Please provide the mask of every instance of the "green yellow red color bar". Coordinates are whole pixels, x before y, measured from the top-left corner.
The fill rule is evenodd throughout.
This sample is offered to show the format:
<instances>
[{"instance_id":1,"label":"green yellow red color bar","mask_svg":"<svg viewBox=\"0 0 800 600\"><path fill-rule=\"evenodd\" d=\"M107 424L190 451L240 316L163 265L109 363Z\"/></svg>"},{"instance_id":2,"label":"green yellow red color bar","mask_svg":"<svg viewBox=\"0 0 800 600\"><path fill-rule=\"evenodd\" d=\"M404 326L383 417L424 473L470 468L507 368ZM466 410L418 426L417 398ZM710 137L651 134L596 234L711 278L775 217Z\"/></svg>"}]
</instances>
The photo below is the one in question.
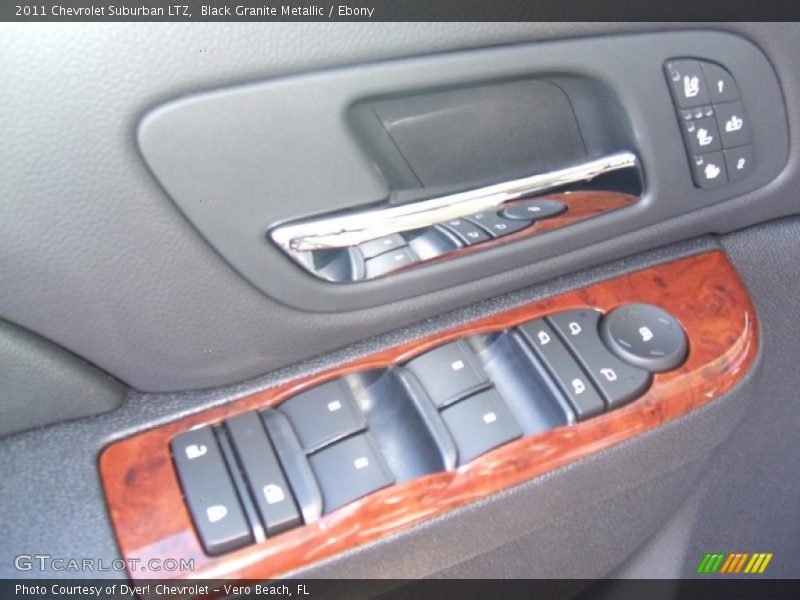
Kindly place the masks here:
<instances>
[{"instance_id":1,"label":"green yellow red color bar","mask_svg":"<svg viewBox=\"0 0 800 600\"><path fill-rule=\"evenodd\" d=\"M737 574L741 573L748 574L759 574L763 573L772 559L774 553L706 553L695 571L699 574Z\"/></svg>"}]
</instances>

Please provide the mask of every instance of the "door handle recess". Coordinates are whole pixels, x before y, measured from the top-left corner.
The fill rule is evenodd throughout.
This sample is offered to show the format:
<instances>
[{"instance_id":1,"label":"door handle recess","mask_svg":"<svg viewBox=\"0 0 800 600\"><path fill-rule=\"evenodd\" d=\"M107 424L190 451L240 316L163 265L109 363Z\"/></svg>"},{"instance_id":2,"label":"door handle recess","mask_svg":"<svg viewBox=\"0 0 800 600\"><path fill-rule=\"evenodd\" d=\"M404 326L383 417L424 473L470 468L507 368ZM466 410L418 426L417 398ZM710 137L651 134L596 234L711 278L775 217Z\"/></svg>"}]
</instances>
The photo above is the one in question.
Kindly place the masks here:
<instances>
[{"instance_id":1,"label":"door handle recess","mask_svg":"<svg viewBox=\"0 0 800 600\"><path fill-rule=\"evenodd\" d=\"M371 279L437 259L458 255L560 227L628 205L638 200L638 194L614 190L613 183L598 189L587 188L586 184L606 175L624 172L634 173L640 190L636 155L625 151L557 170L401 205L388 205L309 219L275 226L268 233L268 237L301 266L318 277L335 282L350 282ZM548 223L547 227L531 227Z\"/></svg>"}]
</instances>

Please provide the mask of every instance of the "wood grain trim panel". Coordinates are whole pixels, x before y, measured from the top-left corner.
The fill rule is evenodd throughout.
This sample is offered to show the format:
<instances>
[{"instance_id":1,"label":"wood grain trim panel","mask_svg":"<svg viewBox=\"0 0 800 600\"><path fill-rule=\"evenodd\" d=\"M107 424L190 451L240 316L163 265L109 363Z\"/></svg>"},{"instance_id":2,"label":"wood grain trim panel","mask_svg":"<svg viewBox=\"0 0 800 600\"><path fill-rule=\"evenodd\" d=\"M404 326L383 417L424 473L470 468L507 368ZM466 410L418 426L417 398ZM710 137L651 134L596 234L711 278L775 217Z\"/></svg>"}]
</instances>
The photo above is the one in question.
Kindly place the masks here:
<instances>
[{"instance_id":1,"label":"wood grain trim panel","mask_svg":"<svg viewBox=\"0 0 800 600\"><path fill-rule=\"evenodd\" d=\"M383 536L533 478L656 427L714 400L735 385L747 372L757 352L758 334L755 312L744 286L723 252L710 252L637 272L517 308L360 359L332 370L266 390L111 444L100 455L100 472L113 524L123 557L140 559L175 557L196 559L193 573L131 572L131 577L261 579L274 577ZM214 423L241 412L279 403L300 390L350 372L401 363L435 345L470 334L499 330L537 317L570 308L593 307L606 311L631 300L661 305L677 317L689 335L689 357L678 370L655 375L653 385L643 397L626 406L584 422L524 438L501 447L452 472L439 473L386 488L323 517L320 521L220 557L206 557L195 533L170 457L169 442L173 436L195 425Z\"/></svg>"}]
</instances>

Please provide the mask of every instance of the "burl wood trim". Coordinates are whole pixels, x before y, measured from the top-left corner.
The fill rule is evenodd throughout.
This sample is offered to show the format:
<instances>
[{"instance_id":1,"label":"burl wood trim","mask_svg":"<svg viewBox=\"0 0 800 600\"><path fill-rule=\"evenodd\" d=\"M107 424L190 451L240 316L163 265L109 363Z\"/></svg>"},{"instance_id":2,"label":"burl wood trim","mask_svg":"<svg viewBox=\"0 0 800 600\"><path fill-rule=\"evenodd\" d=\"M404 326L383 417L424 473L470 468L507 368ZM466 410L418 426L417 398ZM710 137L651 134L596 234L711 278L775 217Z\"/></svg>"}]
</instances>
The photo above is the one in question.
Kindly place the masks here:
<instances>
[{"instance_id":1,"label":"burl wood trim","mask_svg":"<svg viewBox=\"0 0 800 600\"><path fill-rule=\"evenodd\" d=\"M151 558L194 558L196 568L192 573L130 572L132 579L195 577L245 579L272 578L508 488L654 428L714 400L743 378L757 353L758 331L753 306L739 277L722 252L712 252L636 272L551 298L529 304L363 358L329 371L281 385L116 442L105 449L100 458L100 470L112 521L123 557L146 561ZM169 455L170 438L192 426L215 423L241 412L273 405L300 391L346 373L400 363L436 345L465 335L500 330L546 314L572 308L593 307L606 311L630 301L648 302L663 307L677 317L688 334L690 350L686 362L676 371L655 375L651 390L631 404L574 426L566 426L509 443L451 472L435 474L386 488L340 509L313 523L220 557L206 557L196 535Z\"/></svg>"}]
</instances>

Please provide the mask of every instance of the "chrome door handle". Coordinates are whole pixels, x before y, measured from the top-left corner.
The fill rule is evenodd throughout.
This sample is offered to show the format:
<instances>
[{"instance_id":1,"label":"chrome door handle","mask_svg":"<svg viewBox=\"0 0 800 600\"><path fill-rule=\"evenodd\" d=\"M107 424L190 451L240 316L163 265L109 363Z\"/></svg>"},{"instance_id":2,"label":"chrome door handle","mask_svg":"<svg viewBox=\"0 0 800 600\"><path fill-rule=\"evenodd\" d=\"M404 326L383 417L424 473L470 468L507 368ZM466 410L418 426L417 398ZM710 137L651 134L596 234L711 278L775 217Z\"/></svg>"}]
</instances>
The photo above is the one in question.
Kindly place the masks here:
<instances>
[{"instance_id":1,"label":"chrome door handle","mask_svg":"<svg viewBox=\"0 0 800 600\"><path fill-rule=\"evenodd\" d=\"M586 183L600 176L627 169L637 170L637 158L632 152L621 152L566 168L402 205L373 208L279 225L269 231L268 236L285 252L306 269L322 278L335 281L349 281L371 278L364 268L359 268L357 255L347 259L351 264L351 277L340 278L319 269L315 254L327 251L350 251L362 244L394 234L405 234L431 228L450 220L463 218L486 210L497 210L509 202L538 195L555 189L568 190L569 186Z\"/></svg>"}]
</instances>

